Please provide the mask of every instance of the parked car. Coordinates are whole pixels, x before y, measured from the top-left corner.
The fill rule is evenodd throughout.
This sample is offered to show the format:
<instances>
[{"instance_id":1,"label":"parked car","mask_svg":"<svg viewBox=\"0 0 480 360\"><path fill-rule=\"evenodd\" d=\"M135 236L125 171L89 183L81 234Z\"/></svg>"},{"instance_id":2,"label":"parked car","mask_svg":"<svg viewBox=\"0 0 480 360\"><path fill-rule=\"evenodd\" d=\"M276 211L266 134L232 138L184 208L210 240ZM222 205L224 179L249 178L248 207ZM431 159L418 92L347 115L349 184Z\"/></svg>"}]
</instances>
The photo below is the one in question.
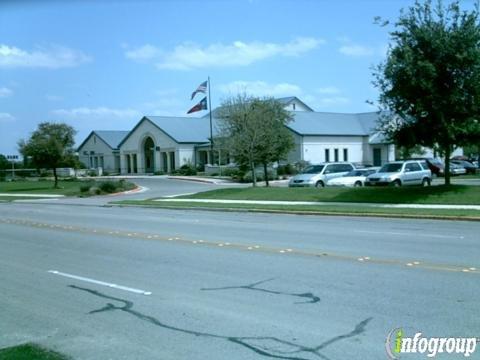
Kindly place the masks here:
<instances>
[{"instance_id":1,"label":"parked car","mask_svg":"<svg viewBox=\"0 0 480 360\"><path fill-rule=\"evenodd\" d=\"M425 163L422 166L422 161L411 160L407 161L401 161L391 162L384 165L377 172L368 176L365 181L365 186L388 185L398 186L407 185L418 185L427 186L431 184L431 172Z\"/></svg>"},{"instance_id":2,"label":"parked car","mask_svg":"<svg viewBox=\"0 0 480 360\"><path fill-rule=\"evenodd\" d=\"M367 176L376 172L379 170L379 167L369 167L371 168L360 169L356 169L340 177L333 178L326 183L327 186L340 186L359 187L364 186L364 183Z\"/></svg>"},{"instance_id":3,"label":"parked car","mask_svg":"<svg viewBox=\"0 0 480 360\"><path fill-rule=\"evenodd\" d=\"M463 167L454 163L450 163L450 174L455 176L456 175L463 175L467 173L467 170Z\"/></svg>"},{"instance_id":4,"label":"parked car","mask_svg":"<svg viewBox=\"0 0 480 360\"><path fill-rule=\"evenodd\" d=\"M412 158L408 160L412 160L425 161L431 171L432 175L438 176L439 177L443 177L444 175L445 166L444 164L440 159L436 158Z\"/></svg>"},{"instance_id":5,"label":"parked car","mask_svg":"<svg viewBox=\"0 0 480 360\"><path fill-rule=\"evenodd\" d=\"M290 187L324 187L328 180L345 175L356 168L350 163L346 162L340 162L338 163L323 163L315 165L311 165L304 169L302 173L296 175L291 178L288 185Z\"/></svg>"},{"instance_id":6,"label":"parked car","mask_svg":"<svg viewBox=\"0 0 480 360\"><path fill-rule=\"evenodd\" d=\"M475 165L468 161L462 160L457 160L453 159L452 158L451 163L459 166L464 168L465 169L467 174L476 174L477 168Z\"/></svg>"}]
</instances>

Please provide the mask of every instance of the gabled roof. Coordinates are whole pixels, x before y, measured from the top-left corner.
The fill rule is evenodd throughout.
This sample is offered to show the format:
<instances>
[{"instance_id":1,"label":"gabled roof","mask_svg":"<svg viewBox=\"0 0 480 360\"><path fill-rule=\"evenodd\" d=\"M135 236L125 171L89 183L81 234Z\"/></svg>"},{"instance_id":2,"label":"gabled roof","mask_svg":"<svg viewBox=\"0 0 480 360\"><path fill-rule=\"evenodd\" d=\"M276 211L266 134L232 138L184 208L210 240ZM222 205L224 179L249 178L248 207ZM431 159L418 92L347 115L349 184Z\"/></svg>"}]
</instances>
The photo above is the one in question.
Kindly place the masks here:
<instances>
[{"instance_id":1,"label":"gabled roof","mask_svg":"<svg viewBox=\"0 0 480 360\"><path fill-rule=\"evenodd\" d=\"M146 116L146 118L163 131L178 143L203 143L209 141L210 134L209 119L204 117L200 118L192 117L180 117L158 116Z\"/></svg>"},{"instance_id":2,"label":"gabled roof","mask_svg":"<svg viewBox=\"0 0 480 360\"><path fill-rule=\"evenodd\" d=\"M93 130L81 144L78 148L78 150L87 142L90 137L94 134L102 140L113 150L117 150L119 147L119 145L129 132L130 131L116 130Z\"/></svg>"},{"instance_id":3,"label":"gabled roof","mask_svg":"<svg viewBox=\"0 0 480 360\"><path fill-rule=\"evenodd\" d=\"M359 114L339 113L317 112L304 112L299 111L291 113L294 114L294 120L286 126L299 135L321 135L354 136L365 136L370 135L375 132L376 122L380 115L378 112L363 113Z\"/></svg>"},{"instance_id":4,"label":"gabled roof","mask_svg":"<svg viewBox=\"0 0 480 360\"><path fill-rule=\"evenodd\" d=\"M314 110L302 101L295 96L293 96L289 97L277 98L275 100L279 101L281 103L285 106L287 106L291 104L292 102L296 101L300 103L310 111L313 112Z\"/></svg>"},{"instance_id":5,"label":"gabled roof","mask_svg":"<svg viewBox=\"0 0 480 360\"><path fill-rule=\"evenodd\" d=\"M119 145L119 147L129 138L144 121L148 121L173 140L178 143L204 143L209 142L210 133L209 118L182 117L165 116L144 116L130 132L124 138Z\"/></svg>"}]
</instances>

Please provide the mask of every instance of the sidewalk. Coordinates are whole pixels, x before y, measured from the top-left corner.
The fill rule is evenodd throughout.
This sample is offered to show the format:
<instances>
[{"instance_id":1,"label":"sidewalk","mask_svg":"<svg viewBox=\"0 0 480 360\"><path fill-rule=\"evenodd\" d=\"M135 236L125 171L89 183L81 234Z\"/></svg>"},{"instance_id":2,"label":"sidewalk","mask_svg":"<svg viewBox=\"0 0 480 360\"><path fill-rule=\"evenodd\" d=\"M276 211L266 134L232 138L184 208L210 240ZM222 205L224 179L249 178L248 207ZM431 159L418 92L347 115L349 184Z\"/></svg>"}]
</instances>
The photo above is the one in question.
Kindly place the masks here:
<instances>
[{"instance_id":1,"label":"sidewalk","mask_svg":"<svg viewBox=\"0 0 480 360\"><path fill-rule=\"evenodd\" d=\"M480 205L457 205L435 204L395 204L373 203L362 203L340 202L318 202L296 201L286 201L244 200L207 199L181 199L172 198L168 199L159 199L153 200L159 202L196 203L239 204L262 205L278 205L301 206L358 206L374 208L402 208L425 209L444 209L467 210L476 210L480 211Z\"/></svg>"}]
</instances>

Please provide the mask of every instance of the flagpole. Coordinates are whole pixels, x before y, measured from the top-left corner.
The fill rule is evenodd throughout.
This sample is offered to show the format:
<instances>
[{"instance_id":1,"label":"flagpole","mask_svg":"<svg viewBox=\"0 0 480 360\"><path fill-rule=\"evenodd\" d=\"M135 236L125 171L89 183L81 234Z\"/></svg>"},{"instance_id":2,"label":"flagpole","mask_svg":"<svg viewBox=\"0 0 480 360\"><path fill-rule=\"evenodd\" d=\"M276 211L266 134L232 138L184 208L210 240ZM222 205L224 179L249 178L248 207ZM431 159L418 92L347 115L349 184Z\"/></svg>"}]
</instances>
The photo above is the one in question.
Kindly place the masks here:
<instances>
[{"instance_id":1,"label":"flagpole","mask_svg":"<svg viewBox=\"0 0 480 360\"><path fill-rule=\"evenodd\" d=\"M213 137L212 118L211 98L210 87L210 78L208 75L208 93L209 109L210 129L210 136L211 146L210 144L211 152L212 164L213 166L214 156L213 150L214 144Z\"/></svg>"}]
</instances>

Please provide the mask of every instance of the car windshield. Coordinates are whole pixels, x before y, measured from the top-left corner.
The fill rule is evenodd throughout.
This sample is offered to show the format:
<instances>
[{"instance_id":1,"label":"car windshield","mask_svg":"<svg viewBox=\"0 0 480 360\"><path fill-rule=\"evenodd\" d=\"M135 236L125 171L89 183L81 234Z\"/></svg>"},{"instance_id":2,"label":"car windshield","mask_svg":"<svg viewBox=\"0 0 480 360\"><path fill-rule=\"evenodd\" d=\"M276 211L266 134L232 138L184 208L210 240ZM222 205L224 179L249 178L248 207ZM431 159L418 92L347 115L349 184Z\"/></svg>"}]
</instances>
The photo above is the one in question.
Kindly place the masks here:
<instances>
[{"instance_id":1,"label":"car windshield","mask_svg":"<svg viewBox=\"0 0 480 360\"><path fill-rule=\"evenodd\" d=\"M392 164L387 164L383 165L379 171L381 173L388 173L397 172L401 170L403 164L401 163L390 163Z\"/></svg>"},{"instance_id":2,"label":"car windshield","mask_svg":"<svg viewBox=\"0 0 480 360\"><path fill-rule=\"evenodd\" d=\"M324 166L325 165L312 165L314 166L309 166L303 170L302 174L317 174L321 172L323 170Z\"/></svg>"}]
</instances>

